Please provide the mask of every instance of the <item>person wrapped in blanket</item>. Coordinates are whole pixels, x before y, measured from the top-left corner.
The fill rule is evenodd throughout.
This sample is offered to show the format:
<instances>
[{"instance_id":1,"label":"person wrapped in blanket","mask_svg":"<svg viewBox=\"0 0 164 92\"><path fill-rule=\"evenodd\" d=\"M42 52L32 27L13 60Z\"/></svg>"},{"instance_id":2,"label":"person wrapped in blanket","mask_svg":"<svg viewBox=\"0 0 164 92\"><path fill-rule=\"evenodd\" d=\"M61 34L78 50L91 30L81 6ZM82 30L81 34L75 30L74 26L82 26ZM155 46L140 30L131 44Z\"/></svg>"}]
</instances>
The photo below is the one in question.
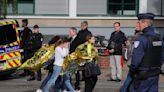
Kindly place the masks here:
<instances>
[{"instance_id":1,"label":"person wrapped in blanket","mask_svg":"<svg viewBox=\"0 0 164 92\"><path fill-rule=\"evenodd\" d=\"M51 76L43 89L44 91L45 92L51 92L54 88L54 86L58 86L59 84L60 83L56 83L59 76L62 75L62 77L66 79L67 80L64 80L65 87L66 86L69 90L70 92L74 92L74 90L71 84L69 78L70 80L69 72L66 71L63 75L62 72L62 66L65 58L68 54L68 40L66 38L62 38L62 36L56 43L55 52L54 57L55 57L53 65L54 65L53 68L53 72ZM59 88L60 89L56 89L59 90L54 92L60 92L61 89Z\"/></svg>"},{"instance_id":2,"label":"person wrapped in blanket","mask_svg":"<svg viewBox=\"0 0 164 92\"><path fill-rule=\"evenodd\" d=\"M70 67L68 67L70 63L70 62L74 61L75 62L80 66L84 66L84 70L85 70L85 65L89 62L92 62L97 63L98 57L98 53L96 48L94 47L95 39L93 35L89 34L88 36L87 34L86 41L85 43L80 45L76 48L75 52L72 53L67 56L63 64L63 70L65 71ZM85 91L83 92L92 92L96 84L96 83L98 79L96 74L95 76L85 77L84 76L85 86ZM85 71L83 71L85 72L87 71Z\"/></svg>"},{"instance_id":3,"label":"person wrapped in blanket","mask_svg":"<svg viewBox=\"0 0 164 92\"><path fill-rule=\"evenodd\" d=\"M52 57L50 58L49 59L49 60L45 62L42 66L43 69L48 70L48 74L44 80L42 82L40 86L36 91L37 92L43 92L43 90L52 76L53 72L53 70L54 64L53 64L55 60L55 52L54 52ZM56 84L52 86L54 87L49 91L52 92L60 92L60 90L65 90L67 86L68 90L69 88L73 90L73 87L71 87L69 78L69 73L65 73L67 74L61 75L58 76L56 82L54 83ZM48 43L48 45L53 46L54 46L54 49L57 47L59 42L61 42L61 37L59 36L54 36ZM66 85L65 87L65 83L67 83Z\"/></svg>"},{"instance_id":4,"label":"person wrapped in blanket","mask_svg":"<svg viewBox=\"0 0 164 92\"><path fill-rule=\"evenodd\" d=\"M45 62L47 62L54 54L54 45L52 44L46 44L42 45L42 46L38 51L34 53L33 57L32 57L24 62L18 69L18 70L21 69L25 69L35 72L39 70Z\"/></svg>"},{"instance_id":5,"label":"person wrapped in blanket","mask_svg":"<svg viewBox=\"0 0 164 92\"><path fill-rule=\"evenodd\" d=\"M42 82L40 86L37 90L36 92L42 92L43 89L47 83L51 76L53 72L53 65L55 57L54 58L54 54L53 52L53 56L46 62L42 65L42 68L46 70L48 70L48 75L46 77ZM50 45L54 46L54 50L56 45L54 44L61 38L59 36L55 36L48 42L48 45L52 46Z\"/></svg>"}]
</instances>

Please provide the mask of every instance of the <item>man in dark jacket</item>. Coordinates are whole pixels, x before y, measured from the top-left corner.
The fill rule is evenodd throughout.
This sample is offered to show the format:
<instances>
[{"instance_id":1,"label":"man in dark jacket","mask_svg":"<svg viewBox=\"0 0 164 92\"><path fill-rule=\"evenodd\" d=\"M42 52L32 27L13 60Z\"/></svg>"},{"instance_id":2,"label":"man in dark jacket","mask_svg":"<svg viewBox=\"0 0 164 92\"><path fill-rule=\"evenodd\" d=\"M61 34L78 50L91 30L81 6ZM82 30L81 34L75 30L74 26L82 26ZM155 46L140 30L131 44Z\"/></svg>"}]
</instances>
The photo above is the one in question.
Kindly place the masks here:
<instances>
[{"instance_id":1,"label":"man in dark jacket","mask_svg":"<svg viewBox=\"0 0 164 92\"><path fill-rule=\"evenodd\" d=\"M114 30L115 30L111 35L110 40L109 38L109 43L107 47L108 51L109 49L110 54L110 58L111 74L111 79L109 80L113 81L117 81L120 82L122 78L122 67L121 63L122 49L122 45L125 44L126 38L124 34L120 29L120 22L115 22L114 25Z\"/></svg>"},{"instance_id":2,"label":"man in dark jacket","mask_svg":"<svg viewBox=\"0 0 164 92\"><path fill-rule=\"evenodd\" d=\"M74 40L74 44L72 44L72 48L73 48L72 52L74 52L78 45L79 46L81 44L85 43L86 41L86 36L90 34L92 34L88 29L88 22L87 21L83 21L81 24L81 29L78 33L75 39Z\"/></svg>"},{"instance_id":3,"label":"man in dark jacket","mask_svg":"<svg viewBox=\"0 0 164 92\"><path fill-rule=\"evenodd\" d=\"M70 39L69 37L70 44L69 53L71 53L75 51L75 46L74 48L75 44L75 39L77 36L77 29L75 27L71 27L69 31L69 33Z\"/></svg>"},{"instance_id":4,"label":"man in dark jacket","mask_svg":"<svg viewBox=\"0 0 164 92\"><path fill-rule=\"evenodd\" d=\"M33 29L33 33L29 36L27 38L27 42L23 45L25 46L25 50L27 51L29 57L27 58L31 58L37 50L41 48L43 40L43 37L41 33L39 33L39 26L38 25L34 25ZM35 73L34 72L30 72L30 77L27 79L28 81L36 79L35 78ZM40 81L41 79L41 71L40 69L37 73L37 80Z\"/></svg>"},{"instance_id":5,"label":"man in dark jacket","mask_svg":"<svg viewBox=\"0 0 164 92\"><path fill-rule=\"evenodd\" d=\"M78 33L76 37L72 43L70 47L71 47L71 52L70 53L74 52L78 45L79 46L81 44L82 44L86 42L86 38L89 34L93 34L88 30L88 22L87 21L83 21L81 24L81 29ZM82 70L80 70L78 71L77 71L75 75L76 79L75 86L75 90L78 90L76 91L80 90L79 84L80 80L80 72Z\"/></svg>"},{"instance_id":6,"label":"man in dark jacket","mask_svg":"<svg viewBox=\"0 0 164 92\"><path fill-rule=\"evenodd\" d=\"M25 28L21 31L20 35L21 41L21 46L20 46L23 50L23 54L24 56L22 62L23 63L28 59L30 58L30 54L29 56L30 52L29 54L26 48L25 50L26 46L25 48L25 43L28 41L27 38L31 33L32 35L32 31L28 26L28 19L22 19L22 27ZM24 73L20 74L20 76L24 76L29 75L29 71L28 70L24 70Z\"/></svg>"},{"instance_id":7,"label":"man in dark jacket","mask_svg":"<svg viewBox=\"0 0 164 92\"><path fill-rule=\"evenodd\" d=\"M22 19L22 27L25 28L21 31L21 35L22 45L21 46L24 50L24 44L26 43L27 39L27 38L32 32L32 31L28 26L28 19ZM25 57L26 57L26 56L25 55ZM25 61L25 60L24 59L24 61Z\"/></svg>"}]
</instances>

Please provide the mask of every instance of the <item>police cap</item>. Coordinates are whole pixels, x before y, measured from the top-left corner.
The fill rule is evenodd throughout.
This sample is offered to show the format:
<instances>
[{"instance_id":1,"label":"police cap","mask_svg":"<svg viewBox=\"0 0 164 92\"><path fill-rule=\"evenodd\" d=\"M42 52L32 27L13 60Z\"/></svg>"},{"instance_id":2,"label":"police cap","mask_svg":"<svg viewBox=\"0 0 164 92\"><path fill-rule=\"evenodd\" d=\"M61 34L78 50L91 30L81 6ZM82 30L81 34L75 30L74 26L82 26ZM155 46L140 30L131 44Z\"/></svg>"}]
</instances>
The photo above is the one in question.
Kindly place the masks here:
<instances>
[{"instance_id":1,"label":"police cap","mask_svg":"<svg viewBox=\"0 0 164 92\"><path fill-rule=\"evenodd\" d=\"M147 19L154 20L155 15L152 13L142 13L137 15L138 19L139 20L143 19Z\"/></svg>"}]
</instances>

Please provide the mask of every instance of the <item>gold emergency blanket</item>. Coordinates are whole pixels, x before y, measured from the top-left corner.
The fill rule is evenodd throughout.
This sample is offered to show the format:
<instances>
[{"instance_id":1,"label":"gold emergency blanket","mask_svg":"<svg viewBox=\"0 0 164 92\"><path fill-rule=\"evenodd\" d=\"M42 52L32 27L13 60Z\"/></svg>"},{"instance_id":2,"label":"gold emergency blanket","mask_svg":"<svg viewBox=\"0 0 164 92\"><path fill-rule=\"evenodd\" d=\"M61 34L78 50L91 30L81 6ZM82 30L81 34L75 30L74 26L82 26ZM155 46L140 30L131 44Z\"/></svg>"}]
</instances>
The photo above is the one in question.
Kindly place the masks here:
<instances>
[{"instance_id":1,"label":"gold emergency blanket","mask_svg":"<svg viewBox=\"0 0 164 92\"><path fill-rule=\"evenodd\" d=\"M75 52L72 53L67 56L63 64L63 67L62 67L64 71L67 69L70 62L74 61L78 64L79 64L86 61L93 61L94 58L97 62L98 58L98 54L97 50L94 46L93 44L89 43L86 42L86 43L80 45L76 48Z\"/></svg>"},{"instance_id":2,"label":"gold emergency blanket","mask_svg":"<svg viewBox=\"0 0 164 92\"><path fill-rule=\"evenodd\" d=\"M36 71L40 69L42 67L43 63L44 63L50 59L54 53L54 46L52 45L44 45L34 54L35 55L26 61L25 60L25 64L24 62L20 67L20 68L17 69L27 69L32 71Z\"/></svg>"}]
</instances>

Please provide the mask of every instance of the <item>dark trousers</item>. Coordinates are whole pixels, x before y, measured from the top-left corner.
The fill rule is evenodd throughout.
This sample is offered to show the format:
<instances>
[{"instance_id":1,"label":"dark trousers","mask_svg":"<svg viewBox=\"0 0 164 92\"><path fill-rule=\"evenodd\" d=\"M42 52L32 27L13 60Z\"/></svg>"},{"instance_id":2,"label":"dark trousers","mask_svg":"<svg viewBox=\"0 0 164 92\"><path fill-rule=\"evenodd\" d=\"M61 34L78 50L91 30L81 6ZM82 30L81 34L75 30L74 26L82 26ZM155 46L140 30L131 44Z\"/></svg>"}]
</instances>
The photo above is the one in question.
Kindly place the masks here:
<instances>
[{"instance_id":1,"label":"dark trousers","mask_svg":"<svg viewBox=\"0 0 164 92\"><path fill-rule=\"evenodd\" d=\"M80 81L83 81L85 77L84 72L86 71L82 70L78 70L75 74L75 80L76 78L75 82L74 87L75 85L75 90L80 90L80 86L78 85L80 85ZM80 75L82 75L82 78L80 78ZM80 72L81 72L81 73L80 74Z\"/></svg>"},{"instance_id":2,"label":"dark trousers","mask_svg":"<svg viewBox=\"0 0 164 92\"><path fill-rule=\"evenodd\" d=\"M158 85L159 79L159 75L155 76L146 78L148 79L142 80L135 80L134 78L134 80L130 86L130 88L129 92L158 92Z\"/></svg>"},{"instance_id":3,"label":"dark trousers","mask_svg":"<svg viewBox=\"0 0 164 92\"><path fill-rule=\"evenodd\" d=\"M31 52L25 49L24 50L24 57L22 61L22 65L25 61L26 63L26 60L30 59L34 54L34 52ZM35 75L35 73L29 70L25 69L24 72L25 75L30 75L31 76Z\"/></svg>"},{"instance_id":4,"label":"dark trousers","mask_svg":"<svg viewBox=\"0 0 164 92\"><path fill-rule=\"evenodd\" d=\"M38 80L39 81L41 81L41 77L42 73L41 75L41 69L40 69L36 72L36 76L35 77L35 72L31 71L28 71L29 74L31 78L34 78Z\"/></svg>"},{"instance_id":5,"label":"dark trousers","mask_svg":"<svg viewBox=\"0 0 164 92\"><path fill-rule=\"evenodd\" d=\"M93 90L95 86L98 79L97 76L92 76L94 77L85 78L85 92L93 92Z\"/></svg>"},{"instance_id":6,"label":"dark trousers","mask_svg":"<svg viewBox=\"0 0 164 92\"><path fill-rule=\"evenodd\" d=\"M41 70L40 68L37 72L36 78L39 82L41 79L41 75L42 77Z\"/></svg>"},{"instance_id":7,"label":"dark trousers","mask_svg":"<svg viewBox=\"0 0 164 92\"><path fill-rule=\"evenodd\" d=\"M80 74L78 70L75 74L75 80L76 78L75 82L75 86L74 84L75 87L75 90L80 90L79 83L80 85Z\"/></svg>"}]
</instances>

